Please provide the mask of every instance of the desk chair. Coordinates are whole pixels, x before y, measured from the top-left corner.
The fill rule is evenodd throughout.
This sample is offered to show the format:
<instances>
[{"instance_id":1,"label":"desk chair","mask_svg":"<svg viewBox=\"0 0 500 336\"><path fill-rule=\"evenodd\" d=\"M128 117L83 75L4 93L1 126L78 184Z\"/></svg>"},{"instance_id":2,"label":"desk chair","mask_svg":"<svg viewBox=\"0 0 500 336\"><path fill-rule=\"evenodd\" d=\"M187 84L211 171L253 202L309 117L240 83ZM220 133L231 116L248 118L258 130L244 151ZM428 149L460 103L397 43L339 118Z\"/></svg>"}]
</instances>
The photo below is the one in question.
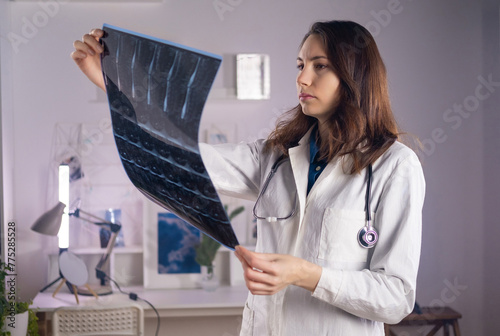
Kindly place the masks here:
<instances>
[{"instance_id":1,"label":"desk chair","mask_svg":"<svg viewBox=\"0 0 500 336\"><path fill-rule=\"evenodd\" d=\"M108 306L102 305L74 307L63 307L55 310L52 317L52 328L53 336L100 336L104 335L127 336L144 336L144 315L142 307L134 303L123 305L118 305Z\"/></svg>"}]
</instances>

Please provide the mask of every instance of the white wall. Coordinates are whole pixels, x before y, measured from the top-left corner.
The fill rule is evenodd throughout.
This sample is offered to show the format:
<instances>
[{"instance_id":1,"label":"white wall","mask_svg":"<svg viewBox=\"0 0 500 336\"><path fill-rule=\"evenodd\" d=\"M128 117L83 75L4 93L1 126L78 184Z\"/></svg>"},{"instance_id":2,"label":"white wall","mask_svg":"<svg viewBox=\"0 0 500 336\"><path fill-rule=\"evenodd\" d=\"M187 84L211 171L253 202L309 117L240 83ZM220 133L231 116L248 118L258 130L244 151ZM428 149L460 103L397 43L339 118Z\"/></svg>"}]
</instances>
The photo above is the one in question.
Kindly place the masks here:
<instances>
[{"instance_id":1,"label":"white wall","mask_svg":"<svg viewBox=\"0 0 500 336\"><path fill-rule=\"evenodd\" d=\"M484 221L484 269L483 283L484 287L484 317L485 321L484 330L484 335L493 335L498 332L500 325L498 317L500 312L500 291L498 287L498 281L500 274L498 259L500 252L500 246L497 239L500 235L500 223L498 216L500 181L499 173L500 169L500 115L499 111L500 101L500 95L497 93L484 102L484 117L483 121L484 143ZM487 0L483 8L483 75L493 74L495 81L500 81L500 65L499 61L500 51L499 1Z\"/></svg>"},{"instance_id":2,"label":"white wall","mask_svg":"<svg viewBox=\"0 0 500 336\"><path fill-rule=\"evenodd\" d=\"M2 144L1 142L2 162L2 166L1 170L2 176L2 187L3 192L2 199L2 222L13 219L13 183L12 179L13 167L13 124L12 101L12 56L10 52L10 47L6 39L2 38L0 41L0 57L1 61L0 68L0 98L1 134ZM0 0L0 36L5 36L10 26L10 19L8 3Z\"/></svg>"},{"instance_id":3,"label":"white wall","mask_svg":"<svg viewBox=\"0 0 500 336\"><path fill-rule=\"evenodd\" d=\"M73 41L93 27L100 27L104 22L168 39L218 54L233 54L241 52L263 52L271 55L272 100L262 102L210 101L205 108L204 123L233 121L238 124L238 140L246 140L266 135L277 113L295 104L295 61L298 44L312 21L330 19L350 19L367 25L374 34L387 66L394 111L404 130L419 137L427 147L422 155L427 184L427 195L424 212L423 246L417 298L420 305L447 304L460 311L464 316L460 322L463 335L481 335L485 324L484 305L492 291L498 294L498 287L483 279L497 274L490 271L495 262L491 257L484 264L484 243L492 241L489 231L494 222L493 204L483 213L483 200L499 200L494 189L482 186L489 183L486 176L498 171L487 169L491 162L482 151L498 148L498 117L484 116L482 106L465 119L453 113L453 123L442 119L455 104L473 103L480 75L486 78L491 71L483 65L483 46L498 35L483 33L484 23L481 3L475 0L403 1L394 8L390 17L383 15L397 0L353 1L243 1L219 18L212 1L171 0L160 3L62 3L52 7L51 15L44 23L40 2L0 2L0 21L10 17L10 26L5 31L22 35L28 23L39 23L40 27L8 54L2 49L2 78L3 100L2 120L12 123L12 146L14 171L9 174L13 187L13 217L19 227L18 244L20 285L23 295L32 296L45 284L46 253L56 248L54 240L41 237L29 230L32 223L49 206L46 193L49 156L53 126L57 122L96 123L109 114L106 103L92 103L97 92L79 72L69 57ZM494 92L490 98L480 101L487 107L497 101L498 93ZM498 6L489 1L497 11L487 19L498 24ZM482 146L485 141L492 143L487 147ZM217 85L224 85L220 77Z\"/></svg>"},{"instance_id":4,"label":"white wall","mask_svg":"<svg viewBox=\"0 0 500 336\"><path fill-rule=\"evenodd\" d=\"M474 95L481 69L481 7L477 2L467 1L456 2L448 1L407 2L408 12L402 12L387 29L391 31L380 45L385 54L391 79L394 108L402 123L404 129L417 134L426 146L422 155L427 184L427 189L424 216L422 255L418 284L417 300L422 305L450 305L464 315L461 325L463 334L482 335L482 286L481 275L484 270L482 262L482 207L482 115L480 111L472 112L468 119L461 119L461 125L447 122L442 117L457 104L463 104L467 97ZM432 132L444 134L432 141Z\"/></svg>"},{"instance_id":5,"label":"white wall","mask_svg":"<svg viewBox=\"0 0 500 336\"><path fill-rule=\"evenodd\" d=\"M3 219L4 221L3 206L4 203L3 198L4 198L3 191L3 161L0 157L0 190L2 190L2 194L0 196L0 204L2 205L0 208L0 238L3 237ZM1 82L2 74L2 64L0 61L0 140L2 137L2 90L1 92L2 84L2 80ZM0 3L0 12L6 11L6 3ZM0 255L3 255L3 243L0 239ZM0 42L0 56L2 51L2 45ZM0 146L0 155L2 155L3 150ZM0 26L0 35L3 30Z\"/></svg>"},{"instance_id":6,"label":"white wall","mask_svg":"<svg viewBox=\"0 0 500 336\"><path fill-rule=\"evenodd\" d=\"M3 208L4 200L3 189L4 191L3 182L4 176L3 171L4 167L2 158L0 158L0 190L2 190L2 194L0 196L0 204L2 205L0 208L0 239L5 235L3 232L4 227L3 222L4 224L4 212ZM2 137L2 93L1 89L2 87L2 64L0 61L0 140ZM6 3L0 3L0 12L6 11ZM3 248L3 242L1 239L0 241L0 255L3 256L4 255ZM2 51L2 43L0 43L0 56ZM0 156L3 152L3 148L0 147ZM0 26L0 35L3 30Z\"/></svg>"}]
</instances>

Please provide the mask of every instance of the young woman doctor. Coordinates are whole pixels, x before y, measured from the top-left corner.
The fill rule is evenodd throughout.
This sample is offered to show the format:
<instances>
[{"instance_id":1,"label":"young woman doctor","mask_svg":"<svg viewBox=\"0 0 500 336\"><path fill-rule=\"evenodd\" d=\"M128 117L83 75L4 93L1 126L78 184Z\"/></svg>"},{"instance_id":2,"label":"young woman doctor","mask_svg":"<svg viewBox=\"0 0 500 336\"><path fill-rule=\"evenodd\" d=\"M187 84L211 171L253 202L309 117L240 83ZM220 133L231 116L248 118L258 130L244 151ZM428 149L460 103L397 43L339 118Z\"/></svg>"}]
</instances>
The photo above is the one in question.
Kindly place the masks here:
<instances>
[{"instance_id":1,"label":"young woman doctor","mask_svg":"<svg viewBox=\"0 0 500 336\"><path fill-rule=\"evenodd\" d=\"M235 252L243 267L246 284L250 292L244 309L241 335L357 335L384 335L383 323L396 323L413 310L420 253L421 229L421 216L425 190L425 183L420 163L414 152L398 141L398 131L389 102L385 67L372 36L364 27L349 21L316 22L303 39L297 59L297 95L299 104L282 119L268 139L248 144L208 146L200 145L205 164L219 192L256 201L254 213L257 218L258 239L255 253L238 246ZM101 72L99 55L103 50L97 40L103 35L101 30L95 29L75 43L72 57L83 72L97 85L105 90Z\"/></svg>"}]
</instances>

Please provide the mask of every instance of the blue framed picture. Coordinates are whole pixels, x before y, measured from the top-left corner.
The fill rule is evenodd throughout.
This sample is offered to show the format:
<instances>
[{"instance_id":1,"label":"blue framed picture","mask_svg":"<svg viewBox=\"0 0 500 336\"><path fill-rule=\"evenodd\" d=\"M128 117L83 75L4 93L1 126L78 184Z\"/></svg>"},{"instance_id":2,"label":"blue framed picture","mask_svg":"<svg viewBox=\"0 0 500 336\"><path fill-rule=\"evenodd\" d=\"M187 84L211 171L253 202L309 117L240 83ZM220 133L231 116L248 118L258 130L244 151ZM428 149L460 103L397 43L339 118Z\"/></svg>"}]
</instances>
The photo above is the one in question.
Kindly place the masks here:
<instances>
[{"instance_id":1,"label":"blue framed picture","mask_svg":"<svg viewBox=\"0 0 500 336\"><path fill-rule=\"evenodd\" d=\"M200 231L172 213L166 212L158 213L158 274L175 274L200 273L200 266L195 260L196 254L195 247L200 243Z\"/></svg>"},{"instance_id":2,"label":"blue framed picture","mask_svg":"<svg viewBox=\"0 0 500 336\"><path fill-rule=\"evenodd\" d=\"M200 234L199 230L174 214L154 203L148 200L144 200L143 207L143 247L144 287L152 289L180 289L197 288L201 287L200 282L201 275L200 271L200 267L195 260L195 247L200 241Z\"/></svg>"}]
</instances>

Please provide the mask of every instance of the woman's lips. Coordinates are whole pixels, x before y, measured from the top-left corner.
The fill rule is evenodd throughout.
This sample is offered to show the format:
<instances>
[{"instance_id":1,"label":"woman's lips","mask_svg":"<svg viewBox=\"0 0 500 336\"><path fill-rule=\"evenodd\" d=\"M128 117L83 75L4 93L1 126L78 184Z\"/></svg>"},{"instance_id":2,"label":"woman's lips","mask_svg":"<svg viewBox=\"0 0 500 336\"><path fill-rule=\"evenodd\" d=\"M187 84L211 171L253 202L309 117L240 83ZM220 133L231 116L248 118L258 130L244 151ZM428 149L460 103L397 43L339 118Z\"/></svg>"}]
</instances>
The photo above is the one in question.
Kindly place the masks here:
<instances>
[{"instance_id":1,"label":"woman's lips","mask_svg":"<svg viewBox=\"0 0 500 336\"><path fill-rule=\"evenodd\" d=\"M299 95L299 99L300 101L304 101L315 98L315 97L309 94L305 93L300 93Z\"/></svg>"}]
</instances>

